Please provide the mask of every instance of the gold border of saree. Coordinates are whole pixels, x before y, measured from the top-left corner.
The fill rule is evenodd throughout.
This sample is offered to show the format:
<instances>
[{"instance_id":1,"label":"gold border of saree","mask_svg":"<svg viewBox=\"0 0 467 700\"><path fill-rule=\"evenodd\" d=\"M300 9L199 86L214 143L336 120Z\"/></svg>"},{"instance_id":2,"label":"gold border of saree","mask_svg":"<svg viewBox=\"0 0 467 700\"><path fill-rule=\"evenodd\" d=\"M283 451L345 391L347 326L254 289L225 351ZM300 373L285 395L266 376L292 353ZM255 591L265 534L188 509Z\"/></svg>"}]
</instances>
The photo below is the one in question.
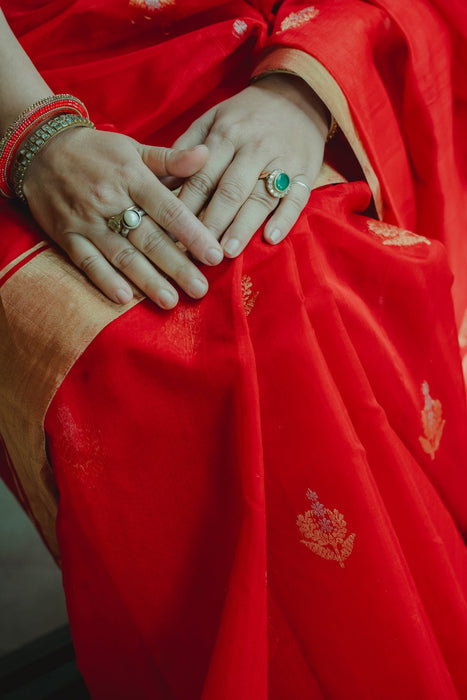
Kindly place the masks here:
<instances>
[{"instance_id":1,"label":"gold border of saree","mask_svg":"<svg viewBox=\"0 0 467 700\"><path fill-rule=\"evenodd\" d=\"M44 422L47 409L54 395L67 373L86 348L103 328L138 303L143 297L137 294L128 305L121 307L108 300L85 279L83 275L54 250L47 248L29 260L4 282L0 289L1 310L0 315L0 431L8 453L8 457L23 505L34 521L53 556L60 561L55 529L58 500L58 494L51 468L47 458L44 430ZM9 271L35 249L31 249L10 264Z\"/></svg>"}]
</instances>

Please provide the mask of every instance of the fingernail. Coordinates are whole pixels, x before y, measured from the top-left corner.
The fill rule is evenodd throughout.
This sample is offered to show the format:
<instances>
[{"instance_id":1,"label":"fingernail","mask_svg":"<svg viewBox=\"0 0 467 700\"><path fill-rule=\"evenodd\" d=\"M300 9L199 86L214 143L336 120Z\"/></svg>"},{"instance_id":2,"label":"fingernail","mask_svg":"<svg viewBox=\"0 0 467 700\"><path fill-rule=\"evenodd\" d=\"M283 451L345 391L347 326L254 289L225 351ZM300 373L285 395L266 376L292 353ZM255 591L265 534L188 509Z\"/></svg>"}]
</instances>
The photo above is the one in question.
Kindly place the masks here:
<instances>
[{"instance_id":1,"label":"fingernail","mask_svg":"<svg viewBox=\"0 0 467 700\"><path fill-rule=\"evenodd\" d=\"M232 256L236 255L239 250L240 246L240 241L237 239L233 238L228 240L226 244L223 246L225 251L228 255Z\"/></svg>"},{"instance_id":2,"label":"fingernail","mask_svg":"<svg viewBox=\"0 0 467 700\"><path fill-rule=\"evenodd\" d=\"M164 308L173 308L176 304L178 300L177 296L173 293L166 290L163 290L159 292L158 298L160 306Z\"/></svg>"},{"instance_id":3,"label":"fingernail","mask_svg":"<svg viewBox=\"0 0 467 700\"><path fill-rule=\"evenodd\" d=\"M191 152L197 151L197 150L201 149L205 150L203 149L207 148L204 144L200 144L198 145L197 145L188 149Z\"/></svg>"},{"instance_id":4,"label":"fingernail","mask_svg":"<svg viewBox=\"0 0 467 700\"><path fill-rule=\"evenodd\" d=\"M197 278L190 281L188 288L190 295L197 298L204 296L208 288L208 284L204 281Z\"/></svg>"},{"instance_id":5,"label":"fingernail","mask_svg":"<svg viewBox=\"0 0 467 700\"><path fill-rule=\"evenodd\" d=\"M212 248L207 251L205 258L206 260L209 264L215 265L221 262L223 258L223 254L221 250L218 248Z\"/></svg>"},{"instance_id":6,"label":"fingernail","mask_svg":"<svg viewBox=\"0 0 467 700\"><path fill-rule=\"evenodd\" d=\"M277 228L273 230L269 236L269 238L270 242L274 244L278 243L281 239L282 234L281 233L280 229Z\"/></svg>"},{"instance_id":7,"label":"fingernail","mask_svg":"<svg viewBox=\"0 0 467 700\"><path fill-rule=\"evenodd\" d=\"M123 288L119 288L115 294L115 298L118 303L123 304L129 303L132 300L133 296L132 292Z\"/></svg>"}]
</instances>

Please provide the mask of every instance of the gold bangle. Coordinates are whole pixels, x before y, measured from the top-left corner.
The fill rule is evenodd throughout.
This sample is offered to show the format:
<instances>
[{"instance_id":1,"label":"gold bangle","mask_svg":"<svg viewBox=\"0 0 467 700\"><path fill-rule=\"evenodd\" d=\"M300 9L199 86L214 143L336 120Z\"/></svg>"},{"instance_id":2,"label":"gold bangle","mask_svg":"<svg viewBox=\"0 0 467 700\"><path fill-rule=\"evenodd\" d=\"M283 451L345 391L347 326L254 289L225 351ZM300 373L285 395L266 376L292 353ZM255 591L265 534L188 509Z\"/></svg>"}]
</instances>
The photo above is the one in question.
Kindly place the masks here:
<instances>
[{"instance_id":1,"label":"gold bangle","mask_svg":"<svg viewBox=\"0 0 467 700\"><path fill-rule=\"evenodd\" d=\"M28 169L34 158L45 145L56 135L70 128L81 126L91 128L95 128L93 123L89 120L78 114L62 114L51 119L43 124L22 144L12 169L12 189L17 198L26 203L26 198L24 194L23 187L24 179Z\"/></svg>"}]
</instances>

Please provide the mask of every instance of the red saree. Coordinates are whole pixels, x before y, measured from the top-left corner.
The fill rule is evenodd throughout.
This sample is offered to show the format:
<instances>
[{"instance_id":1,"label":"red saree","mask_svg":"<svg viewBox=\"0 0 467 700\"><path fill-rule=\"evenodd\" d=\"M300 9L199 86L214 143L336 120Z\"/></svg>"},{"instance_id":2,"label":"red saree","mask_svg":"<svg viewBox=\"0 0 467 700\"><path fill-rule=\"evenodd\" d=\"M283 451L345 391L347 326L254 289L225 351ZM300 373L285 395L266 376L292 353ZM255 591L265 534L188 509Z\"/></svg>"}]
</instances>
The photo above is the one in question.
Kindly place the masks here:
<instances>
[{"instance_id":1,"label":"red saree","mask_svg":"<svg viewBox=\"0 0 467 700\"><path fill-rule=\"evenodd\" d=\"M458 319L467 305L463 278L465 212L459 201L465 185L465 103L458 78L466 64L460 43L467 16L459 1L445 10L427 2L335 0L316 3L283 2L275 15L271 2L78 2L14 3L2 3L15 32L54 91L70 91L85 101L94 120L151 143L170 143L205 109L245 86L253 73L290 69L308 80L336 115L344 133L327 156L350 176L358 162L367 180L323 185L313 191L307 208L285 243L273 248L263 242L259 231L242 256L205 271L211 290L201 303L183 299L173 312L164 312L144 300L123 313L103 298L53 250L41 245L41 235L13 203L0 203L5 234L1 242L1 431L9 457L1 469L56 555L55 512L58 497L57 534L72 631L80 668L94 698L253 700L296 698L467 698L467 558L462 534L467 533L466 408L451 290L453 268ZM381 221L367 216L371 195ZM342 158L348 141L357 159ZM44 451L44 414L49 462Z\"/></svg>"}]
</instances>

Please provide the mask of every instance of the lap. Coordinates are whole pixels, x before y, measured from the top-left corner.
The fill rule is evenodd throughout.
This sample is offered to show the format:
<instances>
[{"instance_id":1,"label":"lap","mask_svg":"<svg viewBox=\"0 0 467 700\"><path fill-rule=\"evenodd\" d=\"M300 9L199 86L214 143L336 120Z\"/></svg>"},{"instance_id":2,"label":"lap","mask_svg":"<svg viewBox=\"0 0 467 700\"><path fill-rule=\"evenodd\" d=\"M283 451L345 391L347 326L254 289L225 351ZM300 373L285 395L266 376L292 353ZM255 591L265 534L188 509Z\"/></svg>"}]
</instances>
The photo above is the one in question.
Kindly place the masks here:
<instances>
[{"instance_id":1,"label":"lap","mask_svg":"<svg viewBox=\"0 0 467 700\"><path fill-rule=\"evenodd\" d=\"M191 689L206 690L206 697L239 697L247 675L251 698L261 697L268 644L273 687L283 686L279 661L298 639L305 664L290 695L324 686L329 697L343 697L350 687L359 692L362 677L352 671L363 657L372 660L365 669L366 688L379 693L388 658L397 670L386 694L410 697L422 692L455 697L446 662L459 687L464 683L454 647L466 644L464 601L465 552L457 528L466 525L460 494L466 491L460 454L466 454L464 401L450 297L450 277L442 246L363 216L369 197L365 184L356 183L318 189L287 242L275 248L264 244L259 233L242 257L209 270L211 290L201 303L184 299L173 312L164 312L145 301L100 329L64 374L48 408L45 423L51 461L60 494L58 533L71 622L81 667L95 696L127 697L131 686L139 697L184 697Z\"/></svg>"}]
</instances>

